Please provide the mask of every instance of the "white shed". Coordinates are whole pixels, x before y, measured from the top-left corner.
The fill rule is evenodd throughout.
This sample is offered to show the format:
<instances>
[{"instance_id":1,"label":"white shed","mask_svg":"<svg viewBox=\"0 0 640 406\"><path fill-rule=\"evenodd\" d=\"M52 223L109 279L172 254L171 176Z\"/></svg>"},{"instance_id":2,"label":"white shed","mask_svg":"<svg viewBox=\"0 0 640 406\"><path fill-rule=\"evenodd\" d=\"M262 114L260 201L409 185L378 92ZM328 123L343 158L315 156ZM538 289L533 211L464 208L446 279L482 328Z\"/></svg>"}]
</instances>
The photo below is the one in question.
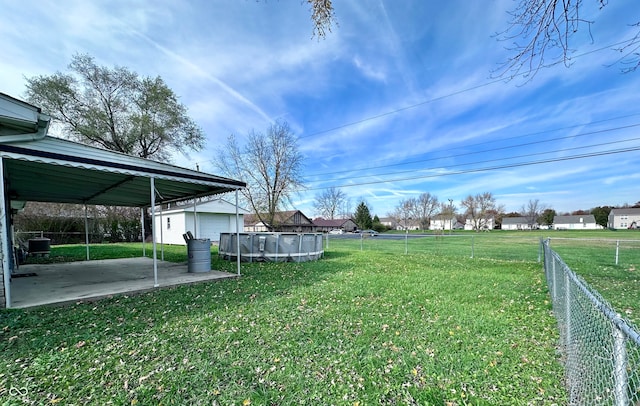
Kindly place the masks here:
<instances>
[{"instance_id":1,"label":"white shed","mask_svg":"<svg viewBox=\"0 0 640 406\"><path fill-rule=\"evenodd\" d=\"M157 211L155 220L156 234L156 242L162 242L168 244L187 245L183 235L190 231L195 238L207 238L213 241L219 241L221 233L236 233L236 205L221 199L209 201L193 204L171 208L167 210ZM240 230L244 228L244 216L248 211L238 207Z\"/></svg>"}]
</instances>

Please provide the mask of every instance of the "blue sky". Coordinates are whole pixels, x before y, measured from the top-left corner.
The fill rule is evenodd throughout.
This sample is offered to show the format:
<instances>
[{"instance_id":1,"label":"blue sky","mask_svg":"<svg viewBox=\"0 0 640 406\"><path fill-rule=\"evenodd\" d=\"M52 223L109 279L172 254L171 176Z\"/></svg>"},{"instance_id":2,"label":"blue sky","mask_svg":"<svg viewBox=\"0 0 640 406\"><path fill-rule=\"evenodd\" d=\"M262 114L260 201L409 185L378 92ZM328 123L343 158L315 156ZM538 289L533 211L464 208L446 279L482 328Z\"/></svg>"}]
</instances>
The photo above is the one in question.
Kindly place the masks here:
<instances>
[{"instance_id":1,"label":"blue sky","mask_svg":"<svg viewBox=\"0 0 640 406\"><path fill-rule=\"evenodd\" d=\"M208 139L204 151L174 157L176 165L217 173L213 161L231 133L242 139L250 130L263 131L276 119L287 121L300 139L300 149L305 158L304 177L308 188L293 197L294 207L314 218L313 198L326 187L338 187L350 198L352 209L363 198L375 214L386 217L400 201L426 192L456 204L468 195L490 191L507 211L517 211L532 198L560 212L640 201L640 151L612 153L616 149L640 148L640 72L622 75L616 62L621 53L606 47L634 36L632 24L640 21L640 10L633 0L612 1L600 11L596 1L588 1L582 17L597 21L591 28L592 40L585 29L575 40L576 56L570 69L561 64L540 71L532 80L495 81L490 75L510 54L494 35L508 27L508 12L517 3L510 0L464 1L398 0L333 0L338 24L325 39L314 38L308 6L297 0L92 1L0 0L0 91L21 99L25 91L25 77L65 71L74 53L90 53L101 66L124 66L144 76L161 76L187 107L190 115L203 129Z\"/></svg>"}]
</instances>

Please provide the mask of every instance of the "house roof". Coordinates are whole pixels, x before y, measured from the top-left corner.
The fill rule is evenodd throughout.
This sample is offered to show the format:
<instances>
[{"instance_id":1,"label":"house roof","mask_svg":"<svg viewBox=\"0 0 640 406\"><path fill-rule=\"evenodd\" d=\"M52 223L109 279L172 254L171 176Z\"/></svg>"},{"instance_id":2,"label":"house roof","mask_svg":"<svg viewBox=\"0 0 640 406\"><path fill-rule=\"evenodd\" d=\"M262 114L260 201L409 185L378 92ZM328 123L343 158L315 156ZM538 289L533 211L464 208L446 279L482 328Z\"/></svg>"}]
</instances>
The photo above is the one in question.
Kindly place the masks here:
<instances>
[{"instance_id":1,"label":"house roof","mask_svg":"<svg viewBox=\"0 0 640 406\"><path fill-rule=\"evenodd\" d=\"M3 160L7 194L11 200L70 203L140 207L149 206L151 199L150 178L154 179L155 201L159 203L184 200L190 198L217 194L240 189L246 186L244 182L234 180L150 160L90 146L63 139L46 136L49 120L38 108L0 93L0 156Z\"/></svg>"},{"instance_id":2,"label":"house roof","mask_svg":"<svg viewBox=\"0 0 640 406\"><path fill-rule=\"evenodd\" d=\"M617 215L640 215L640 208L615 208L611 210L610 214Z\"/></svg>"},{"instance_id":3,"label":"house roof","mask_svg":"<svg viewBox=\"0 0 640 406\"><path fill-rule=\"evenodd\" d=\"M313 223L310 219L299 210L292 210L286 211L276 212L274 218L274 223L280 226L287 225L294 225L307 224L312 225ZM248 214L244 216L245 226L251 226L259 223L260 221L258 215L254 214ZM296 220L298 213L302 219L306 221L305 223L296 222Z\"/></svg>"},{"instance_id":4,"label":"house roof","mask_svg":"<svg viewBox=\"0 0 640 406\"><path fill-rule=\"evenodd\" d=\"M196 203L195 210L199 213L233 214L236 214L236 206L233 204L223 199L216 199L208 201ZM168 214L188 212L194 212L194 205L192 203L172 207L168 209L163 210L163 214ZM238 214L245 215L250 212L244 208L238 207Z\"/></svg>"},{"instance_id":5,"label":"house roof","mask_svg":"<svg viewBox=\"0 0 640 406\"><path fill-rule=\"evenodd\" d=\"M351 219L331 219L317 218L313 220L313 222L316 226L323 227L332 227L339 228L344 226L347 222L352 221Z\"/></svg>"},{"instance_id":6,"label":"house roof","mask_svg":"<svg viewBox=\"0 0 640 406\"><path fill-rule=\"evenodd\" d=\"M503 217L502 222L503 225L508 224L528 224L528 219L524 217Z\"/></svg>"},{"instance_id":7,"label":"house roof","mask_svg":"<svg viewBox=\"0 0 640 406\"><path fill-rule=\"evenodd\" d=\"M553 224L571 224L592 223L596 223L594 215L589 214L587 215L576 215L554 216Z\"/></svg>"}]
</instances>

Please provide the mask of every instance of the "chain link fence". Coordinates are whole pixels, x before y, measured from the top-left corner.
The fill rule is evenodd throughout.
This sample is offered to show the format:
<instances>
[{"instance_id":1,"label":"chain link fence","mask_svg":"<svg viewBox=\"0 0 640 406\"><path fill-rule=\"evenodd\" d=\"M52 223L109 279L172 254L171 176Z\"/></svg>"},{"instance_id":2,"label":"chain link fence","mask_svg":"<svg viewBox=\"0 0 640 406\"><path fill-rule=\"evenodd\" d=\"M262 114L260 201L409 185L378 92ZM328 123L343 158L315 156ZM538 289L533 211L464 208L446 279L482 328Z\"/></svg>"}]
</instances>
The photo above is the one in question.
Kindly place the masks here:
<instances>
[{"instance_id":1,"label":"chain link fence","mask_svg":"<svg viewBox=\"0 0 640 406\"><path fill-rule=\"evenodd\" d=\"M571 263L575 260L579 260L583 256L584 252L589 252L590 256L597 257L602 264L613 265L618 265L635 269L635 266L640 266L640 239L616 239L594 238L567 238L554 236L549 238L549 244L553 247L554 251L558 252L567 263Z\"/></svg>"},{"instance_id":2,"label":"chain link fence","mask_svg":"<svg viewBox=\"0 0 640 406\"><path fill-rule=\"evenodd\" d=\"M617 314L607 302L581 278L568 267L557 252L551 249L550 239L540 241L544 254L544 268L553 304L553 310L558 321L561 340L560 350L564 359L566 382L569 391L570 405L640 405L640 335L637 328Z\"/></svg>"},{"instance_id":3,"label":"chain link fence","mask_svg":"<svg viewBox=\"0 0 640 406\"><path fill-rule=\"evenodd\" d=\"M498 232L464 233L450 233L445 232L437 234L417 234L413 233L401 234L382 233L375 236L349 233L336 235L325 234L325 253L334 250L343 250L371 251L402 255L425 254L456 258L481 258L512 261L540 261L539 242L539 236L524 232L520 234L506 234Z\"/></svg>"}]
</instances>

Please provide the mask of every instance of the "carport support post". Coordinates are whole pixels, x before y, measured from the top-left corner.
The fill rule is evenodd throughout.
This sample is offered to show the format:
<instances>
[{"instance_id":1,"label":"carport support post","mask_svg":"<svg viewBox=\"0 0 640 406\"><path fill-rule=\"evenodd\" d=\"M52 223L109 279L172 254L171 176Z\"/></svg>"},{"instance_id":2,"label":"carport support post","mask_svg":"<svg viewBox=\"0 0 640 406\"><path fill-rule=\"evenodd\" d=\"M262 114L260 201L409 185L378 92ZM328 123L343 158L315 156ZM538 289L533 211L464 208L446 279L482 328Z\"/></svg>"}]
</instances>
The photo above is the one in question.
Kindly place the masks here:
<instances>
[{"instance_id":1,"label":"carport support post","mask_svg":"<svg viewBox=\"0 0 640 406\"><path fill-rule=\"evenodd\" d=\"M239 214L239 202L238 189L236 189L235 192L236 219L236 243L237 251L236 255L237 261L237 275L240 276L240 265L241 261L240 256L240 245ZM276 256L277 254L277 249L276 251Z\"/></svg>"},{"instance_id":2,"label":"carport support post","mask_svg":"<svg viewBox=\"0 0 640 406\"><path fill-rule=\"evenodd\" d=\"M150 179L151 197L151 203L152 225L153 223L152 230L152 237L153 243L152 241L153 251L153 261L154 283L154 288L159 286L158 282L157 267L157 253L156 238L155 213L155 180L152 176Z\"/></svg>"},{"instance_id":3,"label":"carport support post","mask_svg":"<svg viewBox=\"0 0 640 406\"><path fill-rule=\"evenodd\" d=\"M198 238L197 229L197 199L195 196L194 199L193 211L194 221L194 234L195 238Z\"/></svg>"},{"instance_id":4,"label":"carport support post","mask_svg":"<svg viewBox=\"0 0 640 406\"><path fill-rule=\"evenodd\" d=\"M88 261L90 260L89 247L89 241L88 220L88 215L87 206L85 203L84 208L84 213L85 217L84 219L85 231L85 235L86 255L86 260Z\"/></svg>"},{"instance_id":5,"label":"carport support post","mask_svg":"<svg viewBox=\"0 0 640 406\"><path fill-rule=\"evenodd\" d=\"M163 220L162 213L163 215L162 208L162 204L160 204L160 212L159 217L160 215L159 222L160 236L161 256L161 260L164 261L164 249L163 230ZM154 223L155 225L155 220Z\"/></svg>"},{"instance_id":6,"label":"carport support post","mask_svg":"<svg viewBox=\"0 0 640 406\"><path fill-rule=\"evenodd\" d=\"M145 234L144 213L144 207L140 207L141 213L141 239L143 251L143 257L146 257L146 253Z\"/></svg>"},{"instance_id":7,"label":"carport support post","mask_svg":"<svg viewBox=\"0 0 640 406\"><path fill-rule=\"evenodd\" d=\"M2 263L4 292L4 307L10 308L11 306L11 284L10 286L11 275L9 258L8 229L7 224L9 217L7 211L4 177L4 163L3 158L0 157L0 180L2 183L0 186L0 244Z\"/></svg>"}]
</instances>

